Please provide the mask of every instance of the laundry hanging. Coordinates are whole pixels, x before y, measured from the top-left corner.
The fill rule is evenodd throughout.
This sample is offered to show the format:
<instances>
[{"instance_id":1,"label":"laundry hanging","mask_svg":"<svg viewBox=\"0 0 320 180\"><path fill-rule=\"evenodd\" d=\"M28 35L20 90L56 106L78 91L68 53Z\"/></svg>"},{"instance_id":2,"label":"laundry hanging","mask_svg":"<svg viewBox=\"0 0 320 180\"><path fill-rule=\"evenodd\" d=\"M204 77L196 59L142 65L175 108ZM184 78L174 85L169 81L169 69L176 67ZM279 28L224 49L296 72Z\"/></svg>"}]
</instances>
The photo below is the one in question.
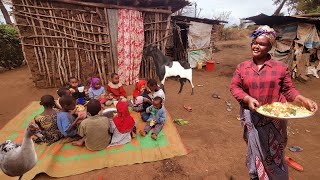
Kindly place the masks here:
<instances>
[{"instance_id":1,"label":"laundry hanging","mask_svg":"<svg viewBox=\"0 0 320 180\"><path fill-rule=\"evenodd\" d=\"M118 69L118 73L120 77L120 82L127 85L129 84L133 84L139 77L140 66L142 58L144 42L144 33L143 20L142 13L138 11L125 9L119 9L118 12Z\"/></svg>"}]
</instances>

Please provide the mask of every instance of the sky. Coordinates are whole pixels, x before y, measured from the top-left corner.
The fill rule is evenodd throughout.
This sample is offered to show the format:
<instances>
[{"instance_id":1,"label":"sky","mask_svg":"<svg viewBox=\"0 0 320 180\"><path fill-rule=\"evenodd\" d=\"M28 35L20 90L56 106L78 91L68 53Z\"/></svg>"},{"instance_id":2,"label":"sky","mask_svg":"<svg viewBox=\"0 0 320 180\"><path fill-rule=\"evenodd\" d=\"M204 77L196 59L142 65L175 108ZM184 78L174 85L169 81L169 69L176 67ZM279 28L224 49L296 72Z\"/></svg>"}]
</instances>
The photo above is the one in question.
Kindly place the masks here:
<instances>
[{"instance_id":1,"label":"sky","mask_svg":"<svg viewBox=\"0 0 320 180\"><path fill-rule=\"evenodd\" d=\"M205 18L211 18L218 15L222 12L231 11L231 13L230 17L228 21L228 25L238 24L240 23L239 19L257 15L261 13L267 14L268 15L272 15L274 11L275 11L277 7L273 5L273 4L272 0L188 0L191 2L197 2L198 8L202 8L200 15L200 17ZM4 18L2 17L2 13L0 13L0 21L4 23ZM287 12L286 11L284 6L283 12ZM7 9L11 9L10 8L6 6Z\"/></svg>"},{"instance_id":2,"label":"sky","mask_svg":"<svg viewBox=\"0 0 320 180\"><path fill-rule=\"evenodd\" d=\"M222 12L227 11L231 11L231 14L229 20L229 25L235 24L239 24L239 18L244 18L257 15L261 13L263 13L271 16L276 9L278 7L274 5L273 4L272 0L190 0L190 2L197 2L198 7L202 9L201 14L200 12L200 17L207 18L211 18L218 15ZM283 9L282 11L283 13L287 10Z\"/></svg>"}]
</instances>

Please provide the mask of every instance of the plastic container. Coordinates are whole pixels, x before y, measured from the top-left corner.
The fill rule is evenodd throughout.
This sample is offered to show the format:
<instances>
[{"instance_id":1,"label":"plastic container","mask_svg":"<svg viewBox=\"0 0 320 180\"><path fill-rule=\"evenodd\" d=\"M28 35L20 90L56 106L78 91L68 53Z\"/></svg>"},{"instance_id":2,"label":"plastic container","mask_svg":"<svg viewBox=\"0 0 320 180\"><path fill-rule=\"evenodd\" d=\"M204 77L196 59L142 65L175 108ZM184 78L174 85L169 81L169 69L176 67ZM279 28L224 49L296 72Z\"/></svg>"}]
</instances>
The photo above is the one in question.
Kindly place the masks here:
<instances>
[{"instance_id":1,"label":"plastic container","mask_svg":"<svg viewBox=\"0 0 320 180\"><path fill-rule=\"evenodd\" d=\"M80 86L82 87L78 87L78 90L81 94L84 90L84 86Z\"/></svg>"},{"instance_id":2,"label":"plastic container","mask_svg":"<svg viewBox=\"0 0 320 180\"><path fill-rule=\"evenodd\" d=\"M202 62L197 62L197 69L202 69Z\"/></svg>"},{"instance_id":3,"label":"plastic container","mask_svg":"<svg viewBox=\"0 0 320 180\"><path fill-rule=\"evenodd\" d=\"M214 70L215 62L211 60L210 60L206 62L206 69L208 72L212 72Z\"/></svg>"},{"instance_id":4,"label":"plastic container","mask_svg":"<svg viewBox=\"0 0 320 180\"><path fill-rule=\"evenodd\" d=\"M78 98L78 104L84 105L85 103L85 99L83 98Z\"/></svg>"}]
</instances>

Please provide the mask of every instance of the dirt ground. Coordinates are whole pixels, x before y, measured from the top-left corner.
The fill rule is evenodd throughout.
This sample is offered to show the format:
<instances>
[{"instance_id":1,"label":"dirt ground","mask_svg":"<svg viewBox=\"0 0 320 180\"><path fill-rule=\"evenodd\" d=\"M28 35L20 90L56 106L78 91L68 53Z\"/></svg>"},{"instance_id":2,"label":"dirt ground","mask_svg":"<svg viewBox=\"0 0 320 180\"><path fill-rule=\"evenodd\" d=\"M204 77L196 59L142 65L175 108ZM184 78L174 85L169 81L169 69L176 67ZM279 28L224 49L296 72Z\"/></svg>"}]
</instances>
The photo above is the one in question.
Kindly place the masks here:
<instances>
[{"instance_id":1,"label":"dirt ground","mask_svg":"<svg viewBox=\"0 0 320 180\"><path fill-rule=\"evenodd\" d=\"M195 70L193 75L195 87L195 96L190 96L191 86L186 84L182 94L178 95L179 83L173 80L167 80L165 85L166 89L166 106L173 118L183 118L189 121L189 124L184 126L177 126L179 132L185 145L189 152L188 155L156 162L109 168L94 171L74 176L62 178L60 179L96 179L100 177L104 179L221 179L228 179L232 176L235 179L249 179L247 170L245 166L245 158L246 148L245 143L242 138L242 130L240 123L237 119L239 110L239 106L230 93L228 88L233 73L237 64L246 59L250 58L249 40L244 40L240 41L229 41L218 43L218 47L222 50L215 54L215 61L218 61L213 72L208 72L204 70ZM292 178L301 180L306 179L316 179L320 178L320 145L319 141L320 137L320 122L319 120L320 110L311 118L305 119L289 120L289 136L288 147L295 145L301 146L304 150L298 153L293 153L286 149L287 155L291 157L304 166L304 172L298 172L291 168L289 173ZM6 72L0 74L0 83L1 87L0 92L0 127L2 127L31 101L38 100L42 95L47 94L55 95L55 89L38 89L34 87L30 78L30 74L27 67L23 67L18 69ZM319 94L320 80L312 77L309 81L304 84L294 81L296 87L302 94L315 100L320 106L320 98ZM231 100L233 108L232 112L226 112L225 100ZM193 112L187 112L183 107L184 103L193 107ZM36 176L36 179L51 179L46 175L43 174ZM220 95L222 99L215 99L211 97L212 93L216 93ZM132 93L132 87L126 87L127 91ZM196 85L204 85L200 88Z\"/></svg>"}]
</instances>

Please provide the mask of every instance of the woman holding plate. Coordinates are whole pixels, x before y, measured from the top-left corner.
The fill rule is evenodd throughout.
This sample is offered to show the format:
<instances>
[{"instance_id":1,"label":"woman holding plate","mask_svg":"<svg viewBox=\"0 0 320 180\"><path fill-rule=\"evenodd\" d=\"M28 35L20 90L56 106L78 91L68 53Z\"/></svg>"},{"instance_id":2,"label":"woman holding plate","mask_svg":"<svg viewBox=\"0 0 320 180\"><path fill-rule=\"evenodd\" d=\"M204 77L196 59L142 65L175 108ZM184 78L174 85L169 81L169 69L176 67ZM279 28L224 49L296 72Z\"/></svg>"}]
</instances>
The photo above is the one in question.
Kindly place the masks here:
<instances>
[{"instance_id":1,"label":"woman holding plate","mask_svg":"<svg viewBox=\"0 0 320 180\"><path fill-rule=\"evenodd\" d=\"M253 59L242 62L238 65L234 74L230 88L232 94L240 104L240 114L241 122L244 128L244 138L248 146L246 164L249 170L250 179L288 179L288 170L284 158L284 152L287 142L287 121L283 120L268 118L257 113L255 109L261 105L268 104L275 102L296 102L302 105L311 111L315 112L318 108L315 102L301 95L293 86L287 65L277 60L273 60L268 52L270 51L275 42L276 34L274 30L268 26L261 26L251 34L252 40L251 47Z\"/></svg>"}]
</instances>

